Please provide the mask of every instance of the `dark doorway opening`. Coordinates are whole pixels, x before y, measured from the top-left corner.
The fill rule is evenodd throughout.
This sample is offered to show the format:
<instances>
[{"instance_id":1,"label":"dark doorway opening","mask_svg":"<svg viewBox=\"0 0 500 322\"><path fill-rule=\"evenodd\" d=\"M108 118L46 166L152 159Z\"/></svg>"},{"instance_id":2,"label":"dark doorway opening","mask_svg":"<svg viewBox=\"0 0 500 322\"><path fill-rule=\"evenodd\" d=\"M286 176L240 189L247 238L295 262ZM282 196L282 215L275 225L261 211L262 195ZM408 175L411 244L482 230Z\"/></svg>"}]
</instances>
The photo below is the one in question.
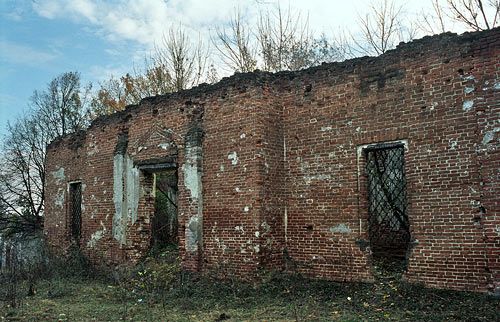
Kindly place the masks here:
<instances>
[{"instance_id":1,"label":"dark doorway opening","mask_svg":"<svg viewBox=\"0 0 500 322\"><path fill-rule=\"evenodd\" d=\"M82 186L81 182L74 182L69 184L69 201L70 223L70 236L72 240L78 245L80 244L81 233L82 219L81 213L82 205Z\"/></svg>"},{"instance_id":2,"label":"dark doorway opening","mask_svg":"<svg viewBox=\"0 0 500 322\"><path fill-rule=\"evenodd\" d=\"M178 248L178 212L177 208L178 192L178 183L177 170L175 169L159 171L153 173L154 179L155 203L154 215L152 221L152 245L153 249L163 249L167 248L174 249Z\"/></svg>"},{"instance_id":3,"label":"dark doorway opening","mask_svg":"<svg viewBox=\"0 0 500 322\"><path fill-rule=\"evenodd\" d=\"M374 264L387 271L400 272L406 270L407 258L407 252L410 242L410 229L407 211L406 183L404 161L404 144L381 144L366 149L366 168L368 183L369 214L368 218L370 243Z\"/></svg>"}]
</instances>

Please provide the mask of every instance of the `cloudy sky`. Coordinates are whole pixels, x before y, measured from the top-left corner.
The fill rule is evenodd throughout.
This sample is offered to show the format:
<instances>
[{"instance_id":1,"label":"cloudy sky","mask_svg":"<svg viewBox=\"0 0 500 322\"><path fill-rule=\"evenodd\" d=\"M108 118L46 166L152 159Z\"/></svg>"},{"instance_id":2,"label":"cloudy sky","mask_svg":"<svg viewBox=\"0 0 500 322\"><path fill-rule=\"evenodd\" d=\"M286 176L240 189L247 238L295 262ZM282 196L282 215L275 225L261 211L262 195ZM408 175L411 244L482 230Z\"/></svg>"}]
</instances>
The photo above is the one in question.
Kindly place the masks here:
<instances>
[{"instance_id":1,"label":"cloudy sky","mask_svg":"<svg viewBox=\"0 0 500 322\"><path fill-rule=\"evenodd\" d=\"M118 77L138 66L170 26L181 24L194 38L198 35L208 40L213 27L224 25L237 7L249 20L256 16L257 12L277 5L277 1L268 0L109 0L0 0L0 135L4 133L7 121L12 121L27 110L29 99L35 89L43 90L51 79L65 71L80 71L84 83L91 82L96 83L112 76ZM311 29L329 34L340 28L353 28L357 15L362 13L369 0L298 0L289 2L281 1L281 6L288 6L308 16ZM416 13L427 0L406 0L406 10Z\"/></svg>"}]
</instances>

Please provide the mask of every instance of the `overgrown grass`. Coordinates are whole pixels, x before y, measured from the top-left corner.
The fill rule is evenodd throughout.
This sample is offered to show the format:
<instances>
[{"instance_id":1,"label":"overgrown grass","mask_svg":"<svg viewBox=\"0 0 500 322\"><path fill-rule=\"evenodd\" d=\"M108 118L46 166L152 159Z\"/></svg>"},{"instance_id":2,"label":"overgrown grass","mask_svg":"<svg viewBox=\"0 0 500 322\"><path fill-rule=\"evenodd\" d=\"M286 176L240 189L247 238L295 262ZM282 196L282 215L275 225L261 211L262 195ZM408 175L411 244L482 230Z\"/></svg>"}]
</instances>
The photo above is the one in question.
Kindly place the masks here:
<instances>
[{"instance_id":1,"label":"overgrown grass","mask_svg":"<svg viewBox=\"0 0 500 322\"><path fill-rule=\"evenodd\" d=\"M309 321L340 320L344 321L375 320L441 321L445 320L468 321L496 321L500 320L498 300L483 294L426 289L401 283L391 282L370 284L356 283L338 283L306 279L298 276L288 276L276 274L261 284L237 283L229 281L217 281L208 278L189 275L184 277L184 282L164 292L145 292L127 288L107 280L91 278L66 277L40 281L37 286L37 293L33 296L23 296L21 307L13 309L4 304L0 310L0 320L55 321L115 321L119 320L142 321ZM27 283L20 286L20 292L27 292Z\"/></svg>"},{"instance_id":2,"label":"overgrown grass","mask_svg":"<svg viewBox=\"0 0 500 322\"><path fill-rule=\"evenodd\" d=\"M180 272L176 249L163 249L133 268L118 268L105 274L92 268L77 252L64 261L53 260L49 266L39 271L39 278L17 279L15 308L11 306L11 297L8 279L1 280L4 276L0 276L0 320L17 321L222 321L361 321L393 320L398 321L500 321L499 300L485 294L428 289L420 286L410 285L393 279L381 278L377 283L341 283L308 279L300 276L275 273L262 274L262 283L246 283L230 278L223 280ZM36 294L28 296L30 289Z\"/></svg>"}]
</instances>

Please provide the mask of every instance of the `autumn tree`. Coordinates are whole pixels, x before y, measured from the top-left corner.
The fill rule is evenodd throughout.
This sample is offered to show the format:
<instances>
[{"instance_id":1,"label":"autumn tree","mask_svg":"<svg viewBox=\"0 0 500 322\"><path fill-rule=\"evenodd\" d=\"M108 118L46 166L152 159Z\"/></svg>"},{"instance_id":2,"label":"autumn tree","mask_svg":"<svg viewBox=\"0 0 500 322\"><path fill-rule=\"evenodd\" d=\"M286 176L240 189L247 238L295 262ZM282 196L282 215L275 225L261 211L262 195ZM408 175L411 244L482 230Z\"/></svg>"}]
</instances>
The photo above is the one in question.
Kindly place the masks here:
<instances>
[{"instance_id":1,"label":"autumn tree","mask_svg":"<svg viewBox=\"0 0 500 322\"><path fill-rule=\"evenodd\" d=\"M136 70L117 79L112 78L101 84L91 103L93 117L109 114L124 109L127 105L139 103L142 98L183 90L198 84L207 78L207 67L208 52L201 40L194 43L190 41L185 31L180 26L169 30L168 34L163 37L161 45L157 45L151 56L145 58L143 71ZM210 69L208 74L214 77L215 72Z\"/></svg>"}]
</instances>

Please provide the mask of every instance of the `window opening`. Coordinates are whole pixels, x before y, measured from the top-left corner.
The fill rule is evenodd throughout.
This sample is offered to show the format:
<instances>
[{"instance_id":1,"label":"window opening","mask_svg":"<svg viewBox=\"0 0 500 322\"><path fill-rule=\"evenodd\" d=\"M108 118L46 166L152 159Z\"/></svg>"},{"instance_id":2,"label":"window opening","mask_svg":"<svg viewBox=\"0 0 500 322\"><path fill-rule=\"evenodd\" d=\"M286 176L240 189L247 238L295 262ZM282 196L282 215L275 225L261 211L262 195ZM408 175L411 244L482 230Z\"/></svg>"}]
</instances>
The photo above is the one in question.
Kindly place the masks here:
<instances>
[{"instance_id":1,"label":"window opening","mask_svg":"<svg viewBox=\"0 0 500 322\"><path fill-rule=\"evenodd\" d=\"M167 171L155 172L154 174L155 206L154 216L152 220L152 236L153 248L178 248L178 224L177 199L178 194L177 175L177 170L165 170Z\"/></svg>"},{"instance_id":2,"label":"window opening","mask_svg":"<svg viewBox=\"0 0 500 322\"><path fill-rule=\"evenodd\" d=\"M379 263L390 265L391 270L405 269L406 263L406 255L410 241L410 231L407 208L406 182L404 164L404 145L385 144L365 149L366 157L366 168L368 183L369 214L368 218L370 243L373 259Z\"/></svg>"},{"instance_id":3,"label":"window opening","mask_svg":"<svg viewBox=\"0 0 500 322\"><path fill-rule=\"evenodd\" d=\"M70 183L69 187L70 207L70 231L71 237L79 246L81 234L82 218L81 214L82 192L82 186L81 182L73 182L75 183Z\"/></svg>"}]
</instances>

